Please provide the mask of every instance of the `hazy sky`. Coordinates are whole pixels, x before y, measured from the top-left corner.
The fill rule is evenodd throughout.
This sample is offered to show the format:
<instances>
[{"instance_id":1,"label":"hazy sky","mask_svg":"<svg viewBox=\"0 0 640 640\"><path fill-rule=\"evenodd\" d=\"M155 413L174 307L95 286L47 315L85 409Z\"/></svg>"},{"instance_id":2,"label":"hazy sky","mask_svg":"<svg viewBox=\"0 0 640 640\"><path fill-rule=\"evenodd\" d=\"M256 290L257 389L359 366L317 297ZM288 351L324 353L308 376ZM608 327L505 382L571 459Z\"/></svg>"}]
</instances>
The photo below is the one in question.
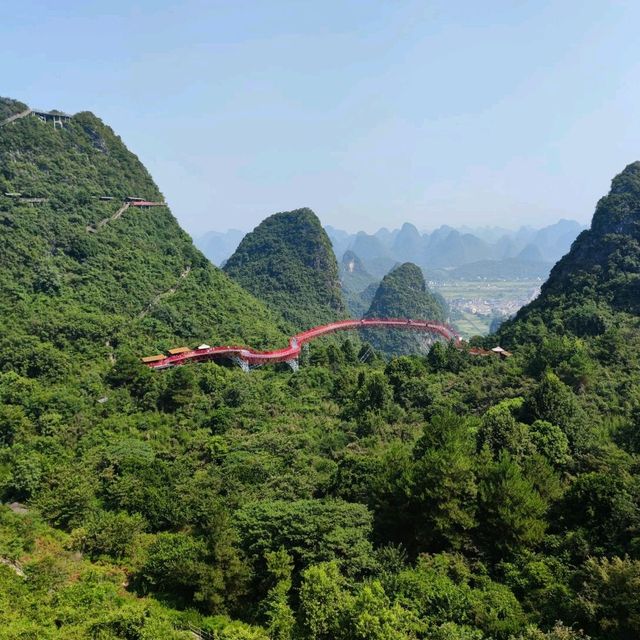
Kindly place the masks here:
<instances>
[{"instance_id":1,"label":"hazy sky","mask_svg":"<svg viewBox=\"0 0 640 640\"><path fill-rule=\"evenodd\" d=\"M150 170L183 226L195 235L210 229L251 228L270 213L309 205L325 223L350 230L397 226L408 220L423 230L446 224L542 225L564 216L587 222L614 174L640 155L640 3L635 1L487 1L244 0L52 1L22 0L4 5L0 25L0 95L18 98L35 107L93 111L111 125Z\"/></svg>"}]
</instances>

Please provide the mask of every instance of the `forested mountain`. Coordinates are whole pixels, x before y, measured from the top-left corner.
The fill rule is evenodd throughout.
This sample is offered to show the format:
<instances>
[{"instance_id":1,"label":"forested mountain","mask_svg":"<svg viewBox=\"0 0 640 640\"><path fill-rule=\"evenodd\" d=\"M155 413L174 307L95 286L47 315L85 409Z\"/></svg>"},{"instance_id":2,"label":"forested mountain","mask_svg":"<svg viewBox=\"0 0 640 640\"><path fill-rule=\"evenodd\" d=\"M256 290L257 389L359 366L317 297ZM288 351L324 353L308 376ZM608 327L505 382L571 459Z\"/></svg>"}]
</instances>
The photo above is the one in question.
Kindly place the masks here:
<instances>
[{"instance_id":1,"label":"forested mountain","mask_svg":"<svg viewBox=\"0 0 640 640\"><path fill-rule=\"evenodd\" d=\"M512 338L539 334L541 325L555 332L571 334L582 337L604 335L622 323L626 314L640 315L640 162L635 162L614 178L609 194L598 202L590 229L582 232L574 242L569 252L554 267L538 298L519 312L515 321L506 324L501 331Z\"/></svg>"},{"instance_id":2,"label":"forested mountain","mask_svg":"<svg viewBox=\"0 0 640 640\"><path fill-rule=\"evenodd\" d=\"M140 207L128 206L127 197L138 197L161 204L164 198L141 163L101 121L90 113L79 113L62 129L29 115L0 129L0 194L23 194L19 197L0 195L0 225L4 247L0 255L0 311L5 329L0 346L0 366L22 372L35 371L56 376L61 372L87 366L76 357L91 357L107 366L114 353L123 347L151 353L183 342L226 341L271 344L284 338L278 327L279 318L207 261L180 228L166 206Z\"/></svg>"},{"instance_id":3,"label":"forested mountain","mask_svg":"<svg viewBox=\"0 0 640 640\"><path fill-rule=\"evenodd\" d=\"M329 240L316 215L309 209L299 209L294 211L277 213L268 217L255 229L244 237L238 248L225 264L224 271L246 289L278 311L299 330L318 324L343 317L346 312L339 281L338 265Z\"/></svg>"},{"instance_id":4,"label":"forested mountain","mask_svg":"<svg viewBox=\"0 0 640 640\"><path fill-rule=\"evenodd\" d=\"M203 258L164 206L122 208L127 195L161 203L161 194L144 168L107 126L90 114L78 114L60 129L29 115L0 128L0 180L3 194L0 204L0 327L0 638L52 640L431 640L631 640L640 636L640 437L640 331L637 305L639 188L637 163L614 180L611 194L599 204L593 224L555 270L540 299L495 336L474 343L493 347L497 338L514 351L508 358L439 342L427 354L384 359L344 338L311 343L298 373L274 367L249 372L214 362L153 372L132 356L186 341L241 340L257 345L282 341L281 319ZM403 265L388 276L376 303L385 315L426 314L413 306L428 296L417 265ZM294 214L293 220L318 229L312 213ZM0 102L9 114L21 113L21 105ZM393 243L393 231L377 237ZM300 272L297 253L289 261Z\"/></svg>"},{"instance_id":5,"label":"forested mountain","mask_svg":"<svg viewBox=\"0 0 640 640\"><path fill-rule=\"evenodd\" d=\"M430 292L427 287L421 270L416 264L404 263L394 269L383 278L364 317L369 318L399 318L422 319L444 322L447 316L446 304L442 297ZM423 334L400 331L388 331L383 333L370 330L365 332L365 339L382 352L393 355L424 353L428 352L430 344Z\"/></svg>"}]
</instances>

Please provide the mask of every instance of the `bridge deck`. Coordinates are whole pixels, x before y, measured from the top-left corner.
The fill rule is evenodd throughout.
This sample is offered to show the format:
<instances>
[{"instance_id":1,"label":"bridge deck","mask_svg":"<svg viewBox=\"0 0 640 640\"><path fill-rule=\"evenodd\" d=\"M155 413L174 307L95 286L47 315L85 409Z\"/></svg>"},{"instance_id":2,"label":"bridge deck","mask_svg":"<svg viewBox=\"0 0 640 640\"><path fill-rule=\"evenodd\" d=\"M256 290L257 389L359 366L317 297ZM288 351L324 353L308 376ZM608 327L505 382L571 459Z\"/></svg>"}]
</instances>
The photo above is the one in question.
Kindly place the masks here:
<instances>
[{"instance_id":1,"label":"bridge deck","mask_svg":"<svg viewBox=\"0 0 640 640\"><path fill-rule=\"evenodd\" d=\"M252 366L291 361L299 357L302 345L324 335L330 334L337 331L370 328L380 328L414 330L435 334L449 341L460 342L460 337L450 326L440 323L423 320L399 319L368 319L354 320L350 319L317 326L293 336L289 341L289 345L285 348L267 351L257 351L248 347L240 346L219 346L190 350L150 362L146 362L147 366L156 369L162 369L191 362L199 362L223 358L236 358Z\"/></svg>"}]
</instances>

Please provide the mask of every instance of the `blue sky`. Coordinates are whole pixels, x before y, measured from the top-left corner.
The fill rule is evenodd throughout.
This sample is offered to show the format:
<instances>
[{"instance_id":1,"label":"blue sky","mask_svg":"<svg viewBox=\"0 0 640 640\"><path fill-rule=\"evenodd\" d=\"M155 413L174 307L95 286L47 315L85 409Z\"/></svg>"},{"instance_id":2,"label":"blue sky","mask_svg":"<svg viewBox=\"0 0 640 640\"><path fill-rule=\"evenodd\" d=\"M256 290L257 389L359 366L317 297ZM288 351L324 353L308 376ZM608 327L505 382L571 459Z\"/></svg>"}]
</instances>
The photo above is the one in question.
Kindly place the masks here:
<instances>
[{"instance_id":1,"label":"blue sky","mask_svg":"<svg viewBox=\"0 0 640 640\"><path fill-rule=\"evenodd\" d=\"M408 220L424 230L447 224L543 225L565 216L588 222L598 198L607 191L611 178L627 164L640 158L640 3L632 1L403 1L399 0L247 1L46 1L24 0L4 6L0 30L0 95L18 98L35 107L93 111L112 127L149 168L183 226L196 236L210 229L250 229L269 213L305 206L313 208L324 223L351 230L398 226Z\"/></svg>"}]
</instances>

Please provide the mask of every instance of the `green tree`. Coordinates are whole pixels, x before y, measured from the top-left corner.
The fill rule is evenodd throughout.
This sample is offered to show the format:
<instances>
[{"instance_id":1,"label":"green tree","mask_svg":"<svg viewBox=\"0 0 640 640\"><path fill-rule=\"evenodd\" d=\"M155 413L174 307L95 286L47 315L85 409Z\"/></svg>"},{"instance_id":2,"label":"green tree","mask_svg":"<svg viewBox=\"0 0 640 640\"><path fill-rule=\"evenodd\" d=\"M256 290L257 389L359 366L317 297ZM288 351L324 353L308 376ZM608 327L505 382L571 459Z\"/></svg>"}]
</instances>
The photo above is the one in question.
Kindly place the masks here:
<instances>
[{"instance_id":1,"label":"green tree","mask_svg":"<svg viewBox=\"0 0 640 640\"><path fill-rule=\"evenodd\" d=\"M366 640L408 640L416 637L414 633L421 627L409 612L402 608L398 603L392 604L379 581L375 580L361 586L351 601L349 609L346 613L345 628L341 631L344 638Z\"/></svg>"},{"instance_id":2,"label":"green tree","mask_svg":"<svg viewBox=\"0 0 640 640\"><path fill-rule=\"evenodd\" d=\"M300 588L300 615L303 637L313 640L334 640L340 637L345 610L349 607L351 598L345 588L346 583L335 562L310 566L302 574L302 582Z\"/></svg>"},{"instance_id":3,"label":"green tree","mask_svg":"<svg viewBox=\"0 0 640 640\"><path fill-rule=\"evenodd\" d=\"M0 405L0 445L11 445L16 434L22 432L27 433L31 430L32 424L22 407L18 405Z\"/></svg>"},{"instance_id":4,"label":"green tree","mask_svg":"<svg viewBox=\"0 0 640 640\"><path fill-rule=\"evenodd\" d=\"M640 561L614 557L612 558L589 558L578 572L577 579L579 586L577 602L582 623L588 633L593 633L595 637L611 640L632 640L640 636L640 601L637 596L640 591Z\"/></svg>"},{"instance_id":5,"label":"green tree","mask_svg":"<svg viewBox=\"0 0 640 640\"><path fill-rule=\"evenodd\" d=\"M189 404L193 401L196 390L196 384L195 375L192 367L185 366L181 366L172 371L164 394L163 405L170 411L174 411Z\"/></svg>"},{"instance_id":6,"label":"green tree","mask_svg":"<svg viewBox=\"0 0 640 640\"><path fill-rule=\"evenodd\" d=\"M569 449L569 445L567 437L559 427L544 420L536 420L529 428L529 435L534 446L539 453L554 466L560 467L569 462L570 458Z\"/></svg>"},{"instance_id":7,"label":"green tree","mask_svg":"<svg viewBox=\"0 0 640 640\"><path fill-rule=\"evenodd\" d=\"M279 550L266 553L266 561L267 571L272 581L272 585L263 603L270 638L274 640L290 640L294 631L295 623L295 617L289 602L289 595L292 585L293 559L282 546Z\"/></svg>"},{"instance_id":8,"label":"green tree","mask_svg":"<svg viewBox=\"0 0 640 640\"><path fill-rule=\"evenodd\" d=\"M529 480L523 475L519 467L507 453L503 453L496 462L487 462L481 470L478 489L478 538L484 551L491 557L502 557L523 549L533 547L540 543L544 535L546 526L544 518L547 507L545 502Z\"/></svg>"},{"instance_id":9,"label":"green tree","mask_svg":"<svg viewBox=\"0 0 640 640\"><path fill-rule=\"evenodd\" d=\"M559 506L559 519L562 529L581 533L580 537L585 540L587 546L586 553L591 554L613 553L622 554L628 549L631 541L640 531L640 516L638 510L640 499L637 483L625 473L608 471L587 473L578 477L568 490Z\"/></svg>"},{"instance_id":10,"label":"green tree","mask_svg":"<svg viewBox=\"0 0 640 640\"><path fill-rule=\"evenodd\" d=\"M559 426L567 437L570 445L573 449L584 446L587 440L587 425L582 411L579 406L575 396L569 388L553 373L546 373L542 380L527 398L523 409L530 422L537 420L543 420Z\"/></svg>"},{"instance_id":11,"label":"green tree","mask_svg":"<svg viewBox=\"0 0 640 640\"><path fill-rule=\"evenodd\" d=\"M74 544L77 548L94 556L107 555L117 559L122 559L130 549L135 537L144 530L146 524L143 518L138 515L131 516L125 513L118 513L98 511L91 514L84 522L82 527L73 531Z\"/></svg>"},{"instance_id":12,"label":"green tree","mask_svg":"<svg viewBox=\"0 0 640 640\"><path fill-rule=\"evenodd\" d=\"M506 451L516 459L521 459L533 453L534 449L527 425L520 422L515 417L524 403L521 397L504 401L490 408L483 416L481 427L478 433L478 444L480 449L486 445L496 457L503 451Z\"/></svg>"},{"instance_id":13,"label":"green tree","mask_svg":"<svg viewBox=\"0 0 640 640\"><path fill-rule=\"evenodd\" d=\"M425 426L423 435L414 448L414 461L412 471L412 501L418 550L460 549L469 542L471 533L475 525L476 494L477 490L472 458L475 446L473 431L476 425L471 421L451 413L436 416Z\"/></svg>"},{"instance_id":14,"label":"green tree","mask_svg":"<svg viewBox=\"0 0 640 640\"><path fill-rule=\"evenodd\" d=\"M351 504L338 500L265 501L246 504L235 513L234 519L242 547L254 565L257 578L262 579L266 576L265 555L284 547L294 560L296 572L312 564L335 560L348 576L357 576L371 570L374 565L373 551L370 541L372 522L371 514L364 505Z\"/></svg>"},{"instance_id":15,"label":"green tree","mask_svg":"<svg viewBox=\"0 0 640 640\"><path fill-rule=\"evenodd\" d=\"M54 525L62 528L69 529L80 525L83 521L96 507L95 480L82 474L78 474L72 467L55 467L48 475L35 501L35 505L45 518Z\"/></svg>"},{"instance_id":16,"label":"green tree","mask_svg":"<svg viewBox=\"0 0 640 640\"><path fill-rule=\"evenodd\" d=\"M524 633L517 636L513 640L589 640L589 636L585 635L583 631L578 629L574 629L566 626L561 622L557 622L552 629L545 633L545 632L533 626L528 627Z\"/></svg>"},{"instance_id":17,"label":"green tree","mask_svg":"<svg viewBox=\"0 0 640 640\"><path fill-rule=\"evenodd\" d=\"M170 597L180 604L187 604L192 601L200 585L202 571L205 566L206 546L202 540L198 540L184 533L160 533L155 538L147 550L145 561L139 572L139 580L143 591L153 591Z\"/></svg>"}]
</instances>

